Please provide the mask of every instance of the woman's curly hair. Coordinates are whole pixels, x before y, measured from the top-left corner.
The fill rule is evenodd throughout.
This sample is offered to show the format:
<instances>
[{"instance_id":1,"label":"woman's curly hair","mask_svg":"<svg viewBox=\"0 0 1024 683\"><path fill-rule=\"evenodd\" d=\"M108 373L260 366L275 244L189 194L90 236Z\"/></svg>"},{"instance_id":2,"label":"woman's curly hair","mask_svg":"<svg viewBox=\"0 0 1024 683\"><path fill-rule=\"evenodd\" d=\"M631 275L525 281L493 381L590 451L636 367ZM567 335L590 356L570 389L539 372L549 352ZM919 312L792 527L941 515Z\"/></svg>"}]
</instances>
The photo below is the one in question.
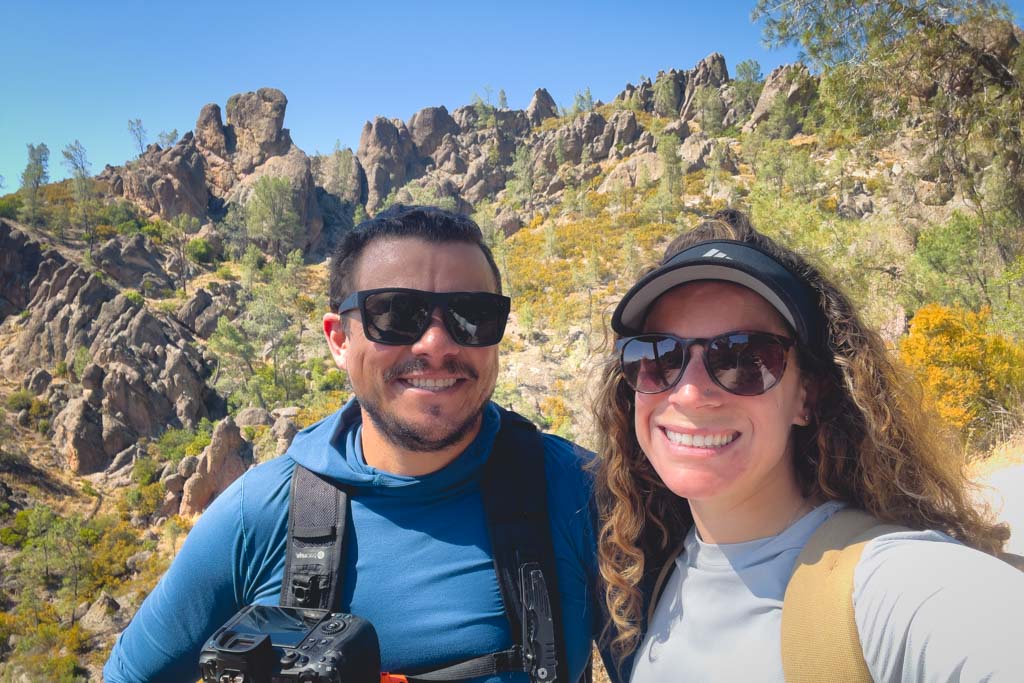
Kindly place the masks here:
<instances>
[{"instance_id":1,"label":"woman's curly hair","mask_svg":"<svg viewBox=\"0 0 1024 683\"><path fill-rule=\"evenodd\" d=\"M668 246L663 263L684 249L701 241L727 239L751 243L766 251L812 288L825 321L826 333L817 335L816 348L798 348L800 370L812 383L811 426L793 430L795 469L803 494L812 499L844 501L883 520L912 528L939 530L971 546L994 554L1010 535L1006 526L992 523L986 510L977 508L970 495L971 486L946 430L922 407L922 387L891 357L878 333L863 324L847 296L802 257L755 230L743 213L727 209L677 238ZM598 496L602 524L599 537L599 563L611 622L606 637L619 658L626 656L638 646L643 625L644 598L639 587L644 576L660 569L693 525L687 502L666 488L639 447L634 422L634 394L621 375L617 358L611 357L604 366L594 408L598 439Z\"/></svg>"}]
</instances>

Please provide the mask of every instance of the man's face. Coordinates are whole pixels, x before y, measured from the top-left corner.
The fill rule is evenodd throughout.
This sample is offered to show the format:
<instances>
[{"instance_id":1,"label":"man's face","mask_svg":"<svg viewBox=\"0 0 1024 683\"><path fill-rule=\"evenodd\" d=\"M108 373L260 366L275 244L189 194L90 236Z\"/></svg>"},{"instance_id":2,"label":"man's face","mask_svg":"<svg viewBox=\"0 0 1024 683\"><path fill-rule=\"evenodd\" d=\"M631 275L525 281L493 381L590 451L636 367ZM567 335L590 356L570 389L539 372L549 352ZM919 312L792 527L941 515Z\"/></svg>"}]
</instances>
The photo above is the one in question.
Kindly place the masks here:
<instances>
[{"instance_id":1,"label":"man's face","mask_svg":"<svg viewBox=\"0 0 1024 683\"><path fill-rule=\"evenodd\" d=\"M420 339L410 345L394 346L371 342L365 336L358 309L348 313L345 327L334 313L324 317L324 328L337 366L347 372L355 394L371 424L364 423L364 429L372 428L396 446L409 451L437 451L471 438L479 427L482 410L494 390L498 368L497 347L464 347L455 343L444 326L439 309L434 311L432 321ZM392 287L438 292L463 291L496 292L496 280L481 250L476 245L458 242L437 244L414 238L383 238L367 244L358 260L353 277L354 291Z\"/></svg>"}]
</instances>

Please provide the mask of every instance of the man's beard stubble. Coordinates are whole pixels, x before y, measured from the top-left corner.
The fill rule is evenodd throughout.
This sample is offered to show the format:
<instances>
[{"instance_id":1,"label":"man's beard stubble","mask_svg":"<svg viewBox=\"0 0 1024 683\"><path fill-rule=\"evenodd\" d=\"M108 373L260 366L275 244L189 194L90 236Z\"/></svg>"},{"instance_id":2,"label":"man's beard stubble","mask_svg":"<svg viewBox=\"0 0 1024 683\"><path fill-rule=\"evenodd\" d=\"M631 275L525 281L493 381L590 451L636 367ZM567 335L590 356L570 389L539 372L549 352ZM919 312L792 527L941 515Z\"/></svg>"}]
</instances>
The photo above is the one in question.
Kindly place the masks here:
<instances>
[{"instance_id":1,"label":"man's beard stubble","mask_svg":"<svg viewBox=\"0 0 1024 683\"><path fill-rule=\"evenodd\" d=\"M383 410L377 404L357 396L360 405L382 435L394 445L412 452L428 452L439 451L459 442L476 427L486 405L493 393L493 386L477 408L469 414L465 420L448 431L448 433L436 439L430 439L420 432L412 425L404 421L396 414ZM385 381L390 381L401 375L426 369L428 365L420 359L415 359L390 369L385 375ZM473 380L479 379L479 373L470 366L452 359L447 359L442 367L446 372L463 375Z\"/></svg>"}]
</instances>

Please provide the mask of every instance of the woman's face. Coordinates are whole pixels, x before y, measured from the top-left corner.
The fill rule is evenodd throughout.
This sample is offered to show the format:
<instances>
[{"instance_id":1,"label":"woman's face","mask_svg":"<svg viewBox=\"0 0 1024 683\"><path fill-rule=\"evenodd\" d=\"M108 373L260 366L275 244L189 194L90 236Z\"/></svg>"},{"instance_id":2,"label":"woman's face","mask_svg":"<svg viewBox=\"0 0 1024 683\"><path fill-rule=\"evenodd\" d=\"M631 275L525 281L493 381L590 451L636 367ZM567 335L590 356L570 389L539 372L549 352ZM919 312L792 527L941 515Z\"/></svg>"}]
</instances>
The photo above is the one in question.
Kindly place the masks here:
<instances>
[{"instance_id":1,"label":"woman's face","mask_svg":"<svg viewBox=\"0 0 1024 683\"><path fill-rule=\"evenodd\" d=\"M759 396L740 396L729 393L713 382L703 364L703 346L693 346L683 375L673 388L658 394L636 394L635 425L640 446L667 487L693 505L701 502L736 510L737 506L784 504L793 494L796 478L792 462L791 427L806 424L807 397L797 364L795 347L789 350L788 365L779 383ZM745 287L721 281L701 281L680 286L661 296L650 309L644 328L646 332L666 332L686 338L706 338L734 331L761 331L792 337L779 313L763 298Z\"/></svg>"}]
</instances>

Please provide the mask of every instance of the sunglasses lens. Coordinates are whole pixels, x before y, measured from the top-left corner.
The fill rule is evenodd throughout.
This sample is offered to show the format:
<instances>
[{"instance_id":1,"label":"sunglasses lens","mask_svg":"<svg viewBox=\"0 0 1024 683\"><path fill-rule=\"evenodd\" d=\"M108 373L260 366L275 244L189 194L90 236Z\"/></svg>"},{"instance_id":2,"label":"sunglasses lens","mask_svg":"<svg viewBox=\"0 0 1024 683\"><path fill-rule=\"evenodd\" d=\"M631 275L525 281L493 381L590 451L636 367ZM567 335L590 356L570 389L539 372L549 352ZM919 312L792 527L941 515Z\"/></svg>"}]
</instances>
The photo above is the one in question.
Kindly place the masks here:
<instances>
[{"instance_id":1,"label":"sunglasses lens","mask_svg":"<svg viewBox=\"0 0 1024 683\"><path fill-rule=\"evenodd\" d=\"M720 386L734 394L746 396L759 395L769 390L780 380L786 367L787 346L781 339L773 335L756 333L735 333L711 339L708 343L706 351L706 361L709 372Z\"/></svg>"},{"instance_id":2,"label":"sunglasses lens","mask_svg":"<svg viewBox=\"0 0 1024 683\"><path fill-rule=\"evenodd\" d=\"M454 294L449 296L445 320L446 327L455 342L461 345L472 346L490 346L498 343L503 335L508 315L507 299L499 295L481 292Z\"/></svg>"},{"instance_id":3,"label":"sunglasses lens","mask_svg":"<svg viewBox=\"0 0 1024 683\"><path fill-rule=\"evenodd\" d=\"M365 332L368 338L376 342L395 345L413 344L420 337L429 325L431 314L431 304L425 297L409 292L379 292L367 296L363 304L363 323Z\"/></svg>"},{"instance_id":4,"label":"sunglasses lens","mask_svg":"<svg viewBox=\"0 0 1024 683\"><path fill-rule=\"evenodd\" d=\"M642 393L657 393L667 390L677 381L685 366L687 357L687 348L675 338L656 335L650 335L633 338L626 342L621 351L621 369L628 384L636 391Z\"/></svg>"}]
</instances>

